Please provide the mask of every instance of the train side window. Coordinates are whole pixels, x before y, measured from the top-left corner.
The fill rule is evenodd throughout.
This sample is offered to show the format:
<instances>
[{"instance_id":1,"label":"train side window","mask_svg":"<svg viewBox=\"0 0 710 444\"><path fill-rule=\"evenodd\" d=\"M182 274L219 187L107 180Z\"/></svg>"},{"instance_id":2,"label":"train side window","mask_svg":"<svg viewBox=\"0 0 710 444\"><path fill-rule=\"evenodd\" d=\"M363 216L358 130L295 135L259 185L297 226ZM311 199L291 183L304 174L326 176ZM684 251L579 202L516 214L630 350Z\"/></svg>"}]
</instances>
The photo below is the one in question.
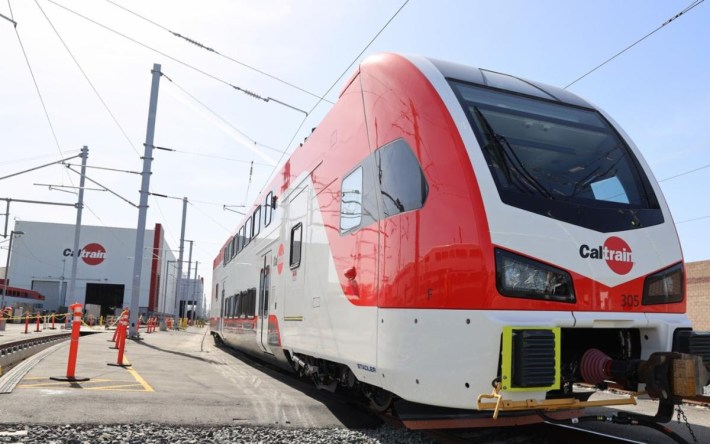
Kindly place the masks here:
<instances>
[{"instance_id":1,"label":"train side window","mask_svg":"<svg viewBox=\"0 0 710 444\"><path fill-rule=\"evenodd\" d=\"M259 234L261 226L261 206L258 206L254 212L252 217L253 223L253 233L252 238L255 238Z\"/></svg>"},{"instance_id":2,"label":"train side window","mask_svg":"<svg viewBox=\"0 0 710 444\"><path fill-rule=\"evenodd\" d=\"M238 239L237 244L237 253L241 251L244 247L245 246L244 239L244 226L242 226L239 230L237 235Z\"/></svg>"},{"instance_id":3,"label":"train side window","mask_svg":"<svg viewBox=\"0 0 710 444\"><path fill-rule=\"evenodd\" d=\"M302 225L303 224L299 223L291 229L290 252L290 268L293 269L299 267L301 260L302 231Z\"/></svg>"},{"instance_id":4,"label":"train side window","mask_svg":"<svg viewBox=\"0 0 710 444\"><path fill-rule=\"evenodd\" d=\"M239 318L243 317L243 293L240 293L235 296L236 298L235 318Z\"/></svg>"},{"instance_id":5,"label":"train side window","mask_svg":"<svg viewBox=\"0 0 710 444\"><path fill-rule=\"evenodd\" d=\"M382 203L383 218L405 212L422 208L428 194L428 185L417 159L407 142L402 139L398 139L382 147L376 151L376 160Z\"/></svg>"},{"instance_id":6,"label":"train side window","mask_svg":"<svg viewBox=\"0 0 710 444\"><path fill-rule=\"evenodd\" d=\"M246 221L244 227L245 246L249 244L251 240L252 234L252 219L250 216Z\"/></svg>"},{"instance_id":7,"label":"train side window","mask_svg":"<svg viewBox=\"0 0 710 444\"><path fill-rule=\"evenodd\" d=\"M269 192L266 197L264 207L264 226L266 227L271 223L273 210L272 204L273 196L273 192Z\"/></svg>"},{"instance_id":8,"label":"train side window","mask_svg":"<svg viewBox=\"0 0 710 444\"><path fill-rule=\"evenodd\" d=\"M254 317L256 314L256 288L251 288L247 290L247 298L248 302L247 307L247 317Z\"/></svg>"},{"instance_id":9,"label":"train side window","mask_svg":"<svg viewBox=\"0 0 710 444\"><path fill-rule=\"evenodd\" d=\"M230 250L231 252L230 259L236 256L237 251L236 246L236 237L233 237L231 242L231 246Z\"/></svg>"},{"instance_id":10,"label":"train side window","mask_svg":"<svg viewBox=\"0 0 710 444\"><path fill-rule=\"evenodd\" d=\"M341 234L345 233L359 226L361 222L362 218L363 167L359 167L342 180L341 193L340 220L340 228Z\"/></svg>"}]
</instances>

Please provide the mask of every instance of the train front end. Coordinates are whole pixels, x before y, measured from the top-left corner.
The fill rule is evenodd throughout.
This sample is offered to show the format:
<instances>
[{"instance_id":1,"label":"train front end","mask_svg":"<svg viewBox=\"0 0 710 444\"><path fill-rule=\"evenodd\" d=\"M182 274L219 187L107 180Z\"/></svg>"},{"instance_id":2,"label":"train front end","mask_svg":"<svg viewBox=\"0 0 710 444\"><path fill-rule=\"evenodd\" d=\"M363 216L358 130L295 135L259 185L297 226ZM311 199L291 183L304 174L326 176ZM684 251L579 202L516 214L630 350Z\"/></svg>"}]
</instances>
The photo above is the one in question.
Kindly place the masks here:
<instances>
[{"instance_id":1,"label":"train front end","mask_svg":"<svg viewBox=\"0 0 710 444\"><path fill-rule=\"evenodd\" d=\"M471 180L481 201L472 222L478 227L477 263L463 257L461 261L481 273L469 275L486 282L460 300L453 311L440 311L442 332L448 331L452 352L439 354L462 364L462 353L474 353L469 380L447 379L447 383L462 385L450 388L451 399L465 399L477 390L476 408L496 412L564 409L620 403L635 403L635 399L591 401L589 390L580 389L579 383L600 387L613 384L631 391L643 390L661 402L658 419L667 421L681 398L700 394L710 378L710 333L694 332L686 315L685 280L682 252L670 212L659 187L636 146L613 120L588 102L567 91L504 74L426 59L409 59L433 86L452 118L471 166ZM449 294L455 292L451 270L444 278ZM433 191L439 179L428 177ZM482 393L493 385L492 393Z\"/></svg>"}]
</instances>

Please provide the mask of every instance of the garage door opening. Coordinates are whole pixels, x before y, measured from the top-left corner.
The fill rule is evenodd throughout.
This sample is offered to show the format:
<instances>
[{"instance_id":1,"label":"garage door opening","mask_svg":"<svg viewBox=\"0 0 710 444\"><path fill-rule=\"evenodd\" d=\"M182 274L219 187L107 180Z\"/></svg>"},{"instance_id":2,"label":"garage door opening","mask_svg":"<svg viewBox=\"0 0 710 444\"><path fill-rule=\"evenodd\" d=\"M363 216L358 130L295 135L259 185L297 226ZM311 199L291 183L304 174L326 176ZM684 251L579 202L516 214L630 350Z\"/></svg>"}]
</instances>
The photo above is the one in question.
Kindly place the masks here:
<instances>
[{"instance_id":1,"label":"garage door opening","mask_svg":"<svg viewBox=\"0 0 710 444\"><path fill-rule=\"evenodd\" d=\"M123 305L125 285L119 284L105 284L87 283L86 291L85 304L91 304L100 305L101 307L100 315L105 317L111 315L115 315L117 310L121 310Z\"/></svg>"}]
</instances>

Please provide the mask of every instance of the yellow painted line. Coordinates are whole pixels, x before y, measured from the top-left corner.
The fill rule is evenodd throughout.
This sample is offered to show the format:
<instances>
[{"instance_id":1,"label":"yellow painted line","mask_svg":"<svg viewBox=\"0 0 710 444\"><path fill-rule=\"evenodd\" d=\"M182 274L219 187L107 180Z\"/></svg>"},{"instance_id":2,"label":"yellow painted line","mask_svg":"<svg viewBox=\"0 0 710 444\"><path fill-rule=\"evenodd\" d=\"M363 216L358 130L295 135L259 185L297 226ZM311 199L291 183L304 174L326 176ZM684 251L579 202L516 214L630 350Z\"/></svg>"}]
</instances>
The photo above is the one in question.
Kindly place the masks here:
<instances>
[{"instance_id":1,"label":"yellow painted line","mask_svg":"<svg viewBox=\"0 0 710 444\"><path fill-rule=\"evenodd\" d=\"M128 365L126 369L134 378L141 386L143 386L144 390L148 392L155 392L151 385L146 382L138 373L130 364L128 360L124 354L123 361L124 365Z\"/></svg>"},{"instance_id":2,"label":"yellow painted line","mask_svg":"<svg viewBox=\"0 0 710 444\"><path fill-rule=\"evenodd\" d=\"M154 390L151 385L146 382L137 372L136 370L131 367L127 367L128 372L132 375L137 382L143 387L145 391L150 392L154 392Z\"/></svg>"},{"instance_id":3,"label":"yellow painted line","mask_svg":"<svg viewBox=\"0 0 710 444\"><path fill-rule=\"evenodd\" d=\"M91 387L85 389L88 390L96 390L119 391L141 392L148 391L144 389L139 390L131 389L125 389L131 387L141 387L141 383L129 383L131 384L115 385L111 386Z\"/></svg>"},{"instance_id":4,"label":"yellow painted line","mask_svg":"<svg viewBox=\"0 0 710 444\"><path fill-rule=\"evenodd\" d=\"M51 387L61 385L67 385L68 381L58 381L54 382L49 382L29 384L18 384L17 387L20 388L30 388L47 387ZM96 380L87 381L83 383L92 382L109 382L113 380L107 379L94 379ZM35 379L40 379L47 380L47 378L32 378Z\"/></svg>"}]
</instances>

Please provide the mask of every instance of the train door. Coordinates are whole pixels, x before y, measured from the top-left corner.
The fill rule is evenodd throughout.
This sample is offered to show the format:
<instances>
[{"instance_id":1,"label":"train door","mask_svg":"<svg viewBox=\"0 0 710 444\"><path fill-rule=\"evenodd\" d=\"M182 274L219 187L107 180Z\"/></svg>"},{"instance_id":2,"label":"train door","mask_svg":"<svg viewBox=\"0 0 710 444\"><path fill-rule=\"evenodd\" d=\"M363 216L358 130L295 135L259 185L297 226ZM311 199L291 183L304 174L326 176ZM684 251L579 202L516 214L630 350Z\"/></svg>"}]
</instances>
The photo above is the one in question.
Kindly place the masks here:
<instances>
[{"instance_id":1,"label":"train door","mask_svg":"<svg viewBox=\"0 0 710 444\"><path fill-rule=\"evenodd\" d=\"M260 323L259 336L259 340L262 350L268 353L273 354L268 345L268 322L270 310L270 304L269 291L271 283L271 267L272 253L270 251L263 255L262 266L260 273L258 296L258 315Z\"/></svg>"},{"instance_id":2,"label":"train door","mask_svg":"<svg viewBox=\"0 0 710 444\"><path fill-rule=\"evenodd\" d=\"M284 292L283 296L284 306L284 320L299 322L304 320L305 302L305 257L307 240L306 217L308 212L309 194L306 181L302 181L293 192L288 203L288 214L285 224L285 254L282 272L287 275L281 280L284 284Z\"/></svg>"},{"instance_id":3,"label":"train door","mask_svg":"<svg viewBox=\"0 0 710 444\"><path fill-rule=\"evenodd\" d=\"M221 298L220 296L221 304L219 319L218 331L222 334L224 333L224 321L227 314L226 310L226 306L225 287L223 280L221 288Z\"/></svg>"}]
</instances>

